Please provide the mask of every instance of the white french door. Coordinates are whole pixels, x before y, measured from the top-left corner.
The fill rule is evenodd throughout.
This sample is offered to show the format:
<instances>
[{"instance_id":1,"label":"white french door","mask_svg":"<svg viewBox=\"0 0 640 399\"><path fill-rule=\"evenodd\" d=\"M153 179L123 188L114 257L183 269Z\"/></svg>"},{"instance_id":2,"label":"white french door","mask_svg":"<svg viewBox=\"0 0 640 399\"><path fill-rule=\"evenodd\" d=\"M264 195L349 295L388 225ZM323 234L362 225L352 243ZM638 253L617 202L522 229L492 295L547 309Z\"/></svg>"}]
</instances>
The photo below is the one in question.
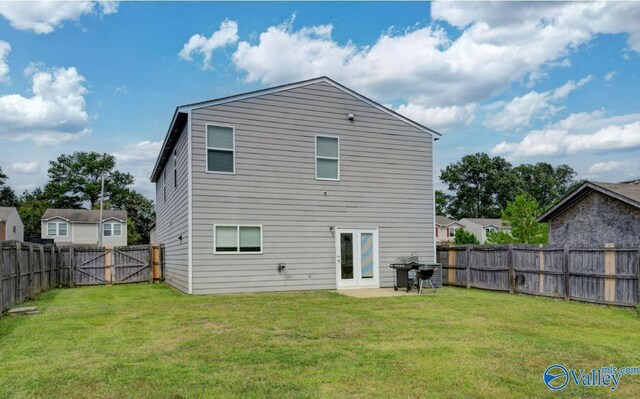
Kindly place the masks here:
<instances>
[{"instance_id":1,"label":"white french door","mask_svg":"<svg viewBox=\"0 0 640 399\"><path fill-rule=\"evenodd\" d=\"M337 288L379 287L378 235L378 231L371 229L336 229L336 256Z\"/></svg>"}]
</instances>

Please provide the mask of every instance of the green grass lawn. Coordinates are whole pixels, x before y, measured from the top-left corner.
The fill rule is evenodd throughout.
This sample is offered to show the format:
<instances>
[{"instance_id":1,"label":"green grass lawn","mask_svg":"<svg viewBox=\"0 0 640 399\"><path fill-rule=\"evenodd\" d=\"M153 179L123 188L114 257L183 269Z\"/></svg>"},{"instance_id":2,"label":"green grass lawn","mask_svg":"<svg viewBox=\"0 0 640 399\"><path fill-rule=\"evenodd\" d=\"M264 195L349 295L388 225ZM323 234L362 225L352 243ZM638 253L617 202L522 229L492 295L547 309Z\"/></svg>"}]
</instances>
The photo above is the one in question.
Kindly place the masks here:
<instances>
[{"instance_id":1,"label":"green grass lawn","mask_svg":"<svg viewBox=\"0 0 640 399\"><path fill-rule=\"evenodd\" d=\"M433 295L367 299L356 299L328 291L222 296L186 296L162 285L136 285L52 290L32 303L40 307L42 315L1 317L0 321L0 398L177 398L262 397L285 398L326 397L372 398L483 397L640 397L640 376L623 376L618 389L568 387L556 394L544 386L541 375L547 366L558 362L572 368L598 368L604 366L640 366L640 318L635 311L483 291L446 288Z\"/></svg>"}]
</instances>

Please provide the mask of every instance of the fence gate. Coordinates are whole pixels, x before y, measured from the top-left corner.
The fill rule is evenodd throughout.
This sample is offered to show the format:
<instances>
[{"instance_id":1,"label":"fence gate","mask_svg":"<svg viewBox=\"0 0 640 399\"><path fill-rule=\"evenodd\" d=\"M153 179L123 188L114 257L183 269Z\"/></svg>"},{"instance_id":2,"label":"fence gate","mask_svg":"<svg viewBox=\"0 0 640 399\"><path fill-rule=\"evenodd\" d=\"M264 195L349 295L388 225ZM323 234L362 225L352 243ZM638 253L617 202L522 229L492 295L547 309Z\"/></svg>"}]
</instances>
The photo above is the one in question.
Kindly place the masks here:
<instances>
[{"instance_id":1,"label":"fence gate","mask_svg":"<svg viewBox=\"0 0 640 399\"><path fill-rule=\"evenodd\" d=\"M113 250L113 262L111 268L111 283L117 283L149 282L151 278L151 261L150 256L151 252L149 246L131 246L129 247L115 247Z\"/></svg>"},{"instance_id":2,"label":"fence gate","mask_svg":"<svg viewBox=\"0 0 640 399\"><path fill-rule=\"evenodd\" d=\"M148 282L152 279L151 247L147 245L137 245L139 246L109 247L77 247L70 249L73 260L73 285L99 285L125 283Z\"/></svg>"},{"instance_id":3,"label":"fence gate","mask_svg":"<svg viewBox=\"0 0 640 399\"><path fill-rule=\"evenodd\" d=\"M73 281L75 285L102 285L110 283L106 270L106 265L111 253L110 249L98 247L78 247L73 249L74 265Z\"/></svg>"}]
</instances>

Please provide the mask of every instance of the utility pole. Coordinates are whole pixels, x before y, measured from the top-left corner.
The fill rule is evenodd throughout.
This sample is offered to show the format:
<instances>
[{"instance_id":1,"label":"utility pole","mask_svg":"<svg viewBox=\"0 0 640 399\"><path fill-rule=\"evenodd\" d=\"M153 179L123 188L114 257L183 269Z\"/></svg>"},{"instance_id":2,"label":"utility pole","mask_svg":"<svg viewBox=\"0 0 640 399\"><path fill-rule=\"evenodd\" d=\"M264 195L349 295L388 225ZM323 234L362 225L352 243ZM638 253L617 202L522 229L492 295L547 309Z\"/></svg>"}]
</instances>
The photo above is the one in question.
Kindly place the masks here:
<instances>
[{"instance_id":1,"label":"utility pole","mask_svg":"<svg viewBox=\"0 0 640 399\"><path fill-rule=\"evenodd\" d=\"M104 180L105 182L104 171L101 176L101 191L100 202L99 223L99 233L98 231L99 240L98 245L102 247L103 229L103 209L104 187Z\"/></svg>"}]
</instances>

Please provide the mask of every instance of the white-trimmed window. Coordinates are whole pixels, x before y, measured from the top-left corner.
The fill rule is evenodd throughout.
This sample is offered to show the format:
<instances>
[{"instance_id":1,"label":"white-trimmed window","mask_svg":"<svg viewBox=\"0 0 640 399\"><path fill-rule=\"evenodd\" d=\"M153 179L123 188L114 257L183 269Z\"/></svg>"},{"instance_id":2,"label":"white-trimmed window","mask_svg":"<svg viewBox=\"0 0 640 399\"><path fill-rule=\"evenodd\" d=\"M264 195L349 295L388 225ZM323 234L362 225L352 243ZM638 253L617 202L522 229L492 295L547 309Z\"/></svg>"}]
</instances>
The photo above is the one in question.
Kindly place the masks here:
<instances>
[{"instance_id":1,"label":"white-trimmed window","mask_svg":"<svg viewBox=\"0 0 640 399\"><path fill-rule=\"evenodd\" d=\"M323 180L340 180L339 150L339 138L330 136L316 136L316 179Z\"/></svg>"},{"instance_id":2,"label":"white-trimmed window","mask_svg":"<svg viewBox=\"0 0 640 399\"><path fill-rule=\"evenodd\" d=\"M103 223L103 236L106 237L112 237L110 236L119 237L122 235L122 224L118 222L119 223Z\"/></svg>"},{"instance_id":3,"label":"white-trimmed window","mask_svg":"<svg viewBox=\"0 0 640 399\"><path fill-rule=\"evenodd\" d=\"M449 227L449 237L455 237L455 234L458 228L456 227Z\"/></svg>"},{"instance_id":4,"label":"white-trimmed window","mask_svg":"<svg viewBox=\"0 0 640 399\"><path fill-rule=\"evenodd\" d=\"M177 151L178 150L174 149L173 154L173 174L174 184L174 188L177 188Z\"/></svg>"},{"instance_id":5,"label":"white-trimmed window","mask_svg":"<svg viewBox=\"0 0 640 399\"><path fill-rule=\"evenodd\" d=\"M262 226L258 225L214 225L214 253L262 253Z\"/></svg>"},{"instance_id":6,"label":"white-trimmed window","mask_svg":"<svg viewBox=\"0 0 640 399\"><path fill-rule=\"evenodd\" d=\"M222 173L226 173L231 174L235 173L235 127L214 125L207 124L206 127L206 158L207 172Z\"/></svg>"},{"instance_id":7,"label":"white-trimmed window","mask_svg":"<svg viewBox=\"0 0 640 399\"><path fill-rule=\"evenodd\" d=\"M167 178L166 170L166 166L165 169L163 171L162 183L163 195L163 202L166 202L166 176Z\"/></svg>"},{"instance_id":8,"label":"white-trimmed window","mask_svg":"<svg viewBox=\"0 0 640 399\"><path fill-rule=\"evenodd\" d=\"M47 235L52 237L59 236L67 236L68 226L67 222L48 222L47 225Z\"/></svg>"}]
</instances>

